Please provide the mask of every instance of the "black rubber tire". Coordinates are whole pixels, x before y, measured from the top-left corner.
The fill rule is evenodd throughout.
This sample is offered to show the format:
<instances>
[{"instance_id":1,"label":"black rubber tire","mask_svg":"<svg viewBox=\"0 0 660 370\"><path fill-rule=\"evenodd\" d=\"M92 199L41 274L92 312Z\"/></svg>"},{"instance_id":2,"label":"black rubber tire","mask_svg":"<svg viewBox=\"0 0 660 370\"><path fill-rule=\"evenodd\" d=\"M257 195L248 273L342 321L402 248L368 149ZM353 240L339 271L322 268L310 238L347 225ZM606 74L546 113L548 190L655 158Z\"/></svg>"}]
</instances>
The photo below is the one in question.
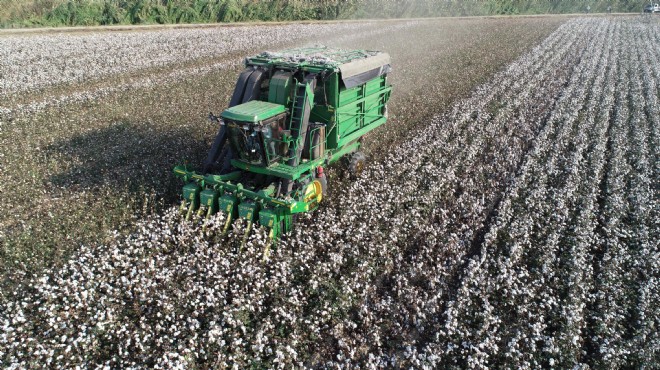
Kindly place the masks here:
<instances>
[{"instance_id":1,"label":"black rubber tire","mask_svg":"<svg viewBox=\"0 0 660 370\"><path fill-rule=\"evenodd\" d=\"M255 70L251 68L247 68L240 74L235 86L233 94L228 107L232 107L241 103L246 87L246 85L251 75Z\"/></svg>"},{"instance_id":2,"label":"black rubber tire","mask_svg":"<svg viewBox=\"0 0 660 370\"><path fill-rule=\"evenodd\" d=\"M349 173L352 178L357 178L361 174L365 167L367 158L365 154L361 152L355 152L351 157L349 161L349 165L348 167Z\"/></svg>"},{"instance_id":3,"label":"black rubber tire","mask_svg":"<svg viewBox=\"0 0 660 370\"><path fill-rule=\"evenodd\" d=\"M327 176L325 175L316 179L320 182L322 190L322 194L323 198L327 198L328 196L328 185Z\"/></svg>"},{"instance_id":4,"label":"black rubber tire","mask_svg":"<svg viewBox=\"0 0 660 370\"><path fill-rule=\"evenodd\" d=\"M206 169L206 173L221 174L225 174L230 172L234 169L231 165L231 159L233 159L233 154L230 147L227 142L223 148L222 148L218 157L214 163Z\"/></svg>"}]
</instances>

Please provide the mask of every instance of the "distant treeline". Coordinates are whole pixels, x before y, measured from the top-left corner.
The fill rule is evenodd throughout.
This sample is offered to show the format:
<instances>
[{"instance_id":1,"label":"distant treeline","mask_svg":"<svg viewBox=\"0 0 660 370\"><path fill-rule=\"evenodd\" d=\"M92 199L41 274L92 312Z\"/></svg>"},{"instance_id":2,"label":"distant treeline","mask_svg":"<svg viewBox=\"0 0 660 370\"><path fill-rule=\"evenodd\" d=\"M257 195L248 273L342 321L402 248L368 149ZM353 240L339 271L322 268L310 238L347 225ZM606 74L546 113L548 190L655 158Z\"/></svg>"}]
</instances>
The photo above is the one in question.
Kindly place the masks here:
<instances>
[{"instance_id":1,"label":"distant treeline","mask_svg":"<svg viewBox=\"0 0 660 370\"><path fill-rule=\"evenodd\" d=\"M267 1L245 0L0 0L0 27L63 26L134 24L212 23L217 22L310 20L323 20L365 18L382 18L523 14L607 12L609 8L614 12L641 11L642 2L616 0L612 1L598 0L316 0L273 0Z\"/></svg>"}]
</instances>

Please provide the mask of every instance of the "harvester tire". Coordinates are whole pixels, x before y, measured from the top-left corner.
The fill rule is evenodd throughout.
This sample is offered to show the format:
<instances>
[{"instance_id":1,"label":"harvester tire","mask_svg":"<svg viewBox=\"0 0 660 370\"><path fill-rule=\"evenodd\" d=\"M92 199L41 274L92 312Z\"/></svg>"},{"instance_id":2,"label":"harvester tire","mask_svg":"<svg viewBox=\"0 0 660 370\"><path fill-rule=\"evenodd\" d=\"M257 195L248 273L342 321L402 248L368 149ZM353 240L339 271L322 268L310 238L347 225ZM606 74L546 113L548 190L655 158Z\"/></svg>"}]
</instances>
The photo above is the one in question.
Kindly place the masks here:
<instances>
[{"instance_id":1,"label":"harvester tire","mask_svg":"<svg viewBox=\"0 0 660 370\"><path fill-rule=\"evenodd\" d=\"M351 156L348 167L349 173L352 178L356 178L361 174L364 169L366 163L366 159L367 159L365 154L361 152L356 152Z\"/></svg>"},{"instance_id":2,"label":"harvester tire","mask_svg":"<svg viewBox=\"0 0 660 370\"><path fill-rule=\"evenodd\" d=\"M225 174L231 172L232 168L231 163L231 159L233 159L233 154L228 144L225 144L215 164L217 170L219 174Z\"/></svg>"},{"instance_id":3,"label":"harvester tire","mask_svg":"<svg viewBox=\"0 0 660 370\"><path fill-rule=\"evenodd\" d=\"M325 176L319 177L317 177L317 180L320 182L322 190L322 194L323 198L327 198L328 196L328 187L327 176L323 175Z\"/></svg>"}]
</instances>

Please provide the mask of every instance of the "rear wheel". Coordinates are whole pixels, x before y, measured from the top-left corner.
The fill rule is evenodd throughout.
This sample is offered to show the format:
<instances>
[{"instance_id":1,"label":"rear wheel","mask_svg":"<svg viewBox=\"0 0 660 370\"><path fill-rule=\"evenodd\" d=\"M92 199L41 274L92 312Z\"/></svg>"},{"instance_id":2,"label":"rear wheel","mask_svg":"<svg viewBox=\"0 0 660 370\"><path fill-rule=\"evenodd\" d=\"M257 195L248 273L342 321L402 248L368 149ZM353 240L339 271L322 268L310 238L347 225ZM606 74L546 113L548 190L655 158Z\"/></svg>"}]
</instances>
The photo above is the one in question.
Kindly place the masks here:
<instances>
[{"instance_id":1,"label":"rear wheel","mask_svg":"<svg viewBox=\"0 0 660 370\"><path fill-rule=\"evenodd\" d=\"M233 169L231 165L231 161L233 158L233 153L228 143L225 143L223 147L219 150L217 155L210 155L207 159L203 165L203 173L222 174L230 173Z\"/></svg>"},{"instance_id":2,"label":"rear wheel","mask_svg":"<svg viewBox=\"0 0 660 370\"><path fill-rule=\"evenodd\" d=\"M363 171L366 164L366 159L367 159L365 154L361 152L356 152L350 157L349 164L348 168L350 176L354 178L358 177Z\"/></svg>"},{"instance_id":3,"label":"rear wheel","mask_svg":"<svg viewBox=\"0 0 660 370\"><path fill-rule=\"evenodd\" d=\"M231 163L232 158L233 160L233 153L230 147L227 143L224 148L221 156L217 162L217 164L219 168L220 174L225 174L231 172L232 168Z\"/></svg>"},{"instance_id":4,"label":"rear wheel","mask_svg":"<svg viewBox=\"0 0 660 370\"><path fill-rule=\"evenodd\" d=\"M322 190L322 194L323 198L327 198L328 196L328 185L327 178L325 175L321 177L317 177L317 180L320 182Z\"/></svg>"}]
</instances>

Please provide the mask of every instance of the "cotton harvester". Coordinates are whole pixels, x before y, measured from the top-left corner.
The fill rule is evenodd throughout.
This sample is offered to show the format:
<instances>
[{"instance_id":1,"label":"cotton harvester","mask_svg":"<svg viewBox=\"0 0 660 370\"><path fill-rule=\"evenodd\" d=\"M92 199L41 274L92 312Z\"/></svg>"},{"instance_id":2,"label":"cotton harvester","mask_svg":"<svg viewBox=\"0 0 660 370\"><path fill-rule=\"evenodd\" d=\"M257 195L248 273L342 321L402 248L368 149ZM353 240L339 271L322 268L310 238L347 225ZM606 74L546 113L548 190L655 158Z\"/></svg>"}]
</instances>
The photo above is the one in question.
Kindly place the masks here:
<instances>
[{"instance_id":1,"label":"cotton harvester","mask_svg":"<svg viewBox=\"0 0 660 370\"><path fill-rule=\"evenodd\" d=\"M312 47L286 50L277 53L265 52L246 59L246 67L240 74L228 108L217 117L210 113L209 119L219 125L219 132L199 172L187 166L175 166L174 173L184 181L182 210L189 219L194 211L208 216L220 210L228 215L223 234L227 232L232 221L239 216L247 221L246 238L254 221L270 229L270 237L274 239L291 229L294 214L312 211L317 208L327 186L323 167L351 154L352 167L360 167L364 157L358 152L361 137L386 122L387 104L391 90L386 78L390 70L390 58L388 54L375 51L334 49L323 47Z\"/></svg>"}]
</instances>

